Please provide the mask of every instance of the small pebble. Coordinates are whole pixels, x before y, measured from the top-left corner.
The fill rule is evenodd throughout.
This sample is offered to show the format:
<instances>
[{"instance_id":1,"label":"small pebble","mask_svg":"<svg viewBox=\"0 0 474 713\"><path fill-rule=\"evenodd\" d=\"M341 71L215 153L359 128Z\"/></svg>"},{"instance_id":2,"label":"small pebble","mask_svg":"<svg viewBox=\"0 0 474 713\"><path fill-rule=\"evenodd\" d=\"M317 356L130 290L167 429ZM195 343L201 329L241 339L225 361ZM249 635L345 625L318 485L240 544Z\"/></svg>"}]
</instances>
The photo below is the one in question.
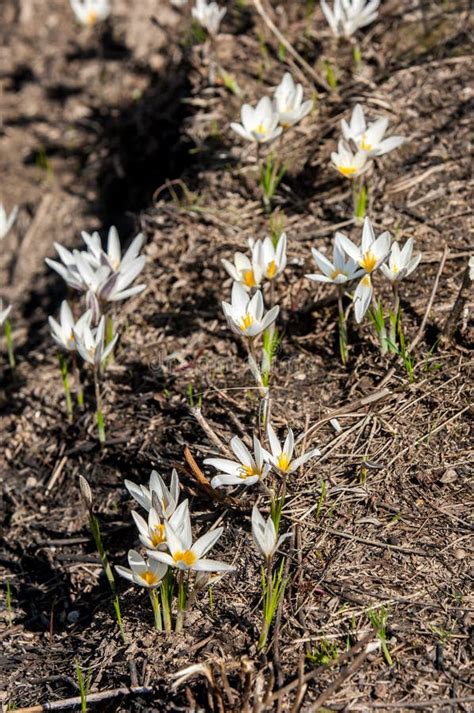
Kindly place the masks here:
<instances>
[{"instance_id":1,"label":"small pebble","mask_svg":"<svg viewBox=\"0 0 474 713\"><path fill-rule=\"evenodd\" d=\"M460 560L462 560L466 558L466 552L465 550L461 548L457 548L454 552L454 555L455 559Z\"/></svg>"},{"instance_id":2,"label":"small pebble","mask_svg":"<svg viewBox=\"0 0 474 713\"><path fill-rule=\"evenodd\" d=\"M458 477L456 470L452 468L447 468L444 472L440 479L440 482L444 484L448 484L456 481Z\"/></svg>"},{"instance_id":3,"label":"small pebble","mask_svg":"<svg viewBox=\"0 0 474 713\"><path fill-rule=\"evenodd\" d=\"M78 610L71 610L67 615L67 620L69 623L73 623L77 622L80 616L80 614Z\"/></svg>"}]
</instances>

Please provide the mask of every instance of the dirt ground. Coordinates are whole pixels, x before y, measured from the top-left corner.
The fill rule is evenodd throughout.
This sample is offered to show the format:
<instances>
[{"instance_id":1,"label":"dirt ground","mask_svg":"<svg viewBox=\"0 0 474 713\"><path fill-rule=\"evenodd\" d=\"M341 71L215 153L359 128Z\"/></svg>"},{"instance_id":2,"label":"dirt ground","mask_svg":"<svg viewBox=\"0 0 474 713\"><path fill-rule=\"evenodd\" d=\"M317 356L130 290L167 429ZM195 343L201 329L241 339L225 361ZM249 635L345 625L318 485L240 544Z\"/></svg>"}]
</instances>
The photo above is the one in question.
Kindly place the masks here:
<instances>
[{"instance_id":1,"label":"dirt ground","mask_svg":"<svg viewBox=\"0 0 474 713\"><path fill-rule=\"evenodd\" d=\"M0 423L2 518L1 700L5 711L77 697L76 663L89 675L91 693L135 688L96 704L100 711L344 711L472 711L472 493L469 409L472 294L451 342L440 339L456 298L472 247L470 133L472 97L469 5L462 0L414 3L407 0L383 1L379 20L360 33L363 66L355 72L350 45L335 42L318 6L311 2L264 3L270 17L312 69L310 74L280 45L251 2L231 2L214 49L193 39L188 10L177 10L168 2L115 0L112 18L93 30L77 28L66 0L2 0L0 7L0 201L20 207L18 222L1 245L0 294L15 305L12 316L17 368L12 374L2 353ZM245 99L252 102L275 86L288 69L303 84L316 109L280 143L287 170L274 205L289 240L289 265L275 292L282 338L273 379L273 422L279 430L288 425L323 454L289 482L282 527L293 535L285 544L288 584L267 655L256 651L260 618L260 562L250 536L250 512L257 492L213 498L200 486L182 454L187 445L199 464L217 449L192 413L198 399L206 422L224 443L234 434L247 438L255 424L256 398L243 347L227 330L220 305L232 286L219 261L270 230L257 190L254 154L229 129ZM379 160L371 179L369 212L378 232L386 229L403 242L411 235L424 256L416 273L403 284L402 305L409 340L419 334L413 383L399 360L381 356L369 324L351 328L351 352L347 369L337 361L334 300L327 286L309 282L303 275L314 270L309 248L330 246L335 224L358 242L361 229L351 223L351 190L329 165L341 121L359 101L375 116L387 115L394 131L411 139L399 150ZM213 588L213 602L204 592L188 616L184 634L155 633L146 593L119 582L128 645L121 643L109 590L92 542L77 483L80 472L89 479L111 562L123 565L127 550L137 544L124 478L145 484L153 467L167 479L176 466L199 531L222 519L226 531L213 554L238 568ZM93 385L85 369L87 410L68 424L55 349L46 321L66 296L64 284L43 262L54 254L53 241L79 248L81 230L105 232L115 223L125 244L141 229L146 234L146 291L117 307L115 318L121 341L104 383L108 443L100 450L95 434ZM391 667L377 648L368 654L357 642L376 641L367 612L386 611ZM337 91L328 92L316 82L328 61L337 70ZM216 64L232 75L242 95L231 93L216 74ZM193 664L201 665L190 679L177 682L173 675ZM336 413L343 430L336 435L328 419Z\"/></svg>"}]
</instances>

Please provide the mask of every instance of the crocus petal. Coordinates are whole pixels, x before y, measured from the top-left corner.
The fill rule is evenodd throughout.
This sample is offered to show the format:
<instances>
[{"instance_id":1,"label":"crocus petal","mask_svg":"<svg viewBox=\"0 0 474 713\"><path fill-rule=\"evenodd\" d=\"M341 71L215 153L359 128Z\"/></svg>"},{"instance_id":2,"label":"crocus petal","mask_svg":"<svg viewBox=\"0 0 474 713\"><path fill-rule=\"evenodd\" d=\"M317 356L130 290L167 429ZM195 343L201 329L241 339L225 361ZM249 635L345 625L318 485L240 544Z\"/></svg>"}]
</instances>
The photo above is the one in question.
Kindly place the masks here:
<instances>
[{"instance_id":1,"label":"crocus petal","mask_svg":"<svg viewBox=\"0 0 474 713\"><path fill-rule=\"evenodd\" d=\"M297 458L291 463L290 472L297 470L300 466L305 464L306 462L315 457L322 455L318 449L314 449L302 455Z\"/></svg>"},{"instance_id":2,"label":"crocus petal","mask_svg":"<svg viewBox=\"0 0 474 713\"><path fill-rule=\"evenodd\" d=\"M371 302L373 291L370 275L366 274L360 281L354 293L354 311L356 320L359 324L361 322Z\"/></svg>"},{"instance_id":3,"label":"crocus petal","mask_svg":"<svg viewBox=\"0 0 474 713\"><path fill-rule=\"evenodd\" d=\"M360 260L361 254L360 249L348 238L344 234L339 234L339 241L340 245L346 254L350 257L357 262Z\"/></svg>"},{"instance_id":4,"label":"crocus petal","mask_svg":"<svg viewBox=\"0 0 474 713\"><path fill-rule=\"evenodd\" d=\"M236 568L233 566L223 562L210 559L199 559L191 568L196 571L219 572L226 572L235 571Z\"/></svg>"},{"instance_id":5,"label":"crocus petal","mask_svg":"<svg viewBox=\"0 0 474 713\"><path fill-rule=\"evenodd\" d=\"M191 548L194 554L199 558L205 554L214 546L221 536L223 532L224 527L219 527L214 530L212 530L206 533L197 540Z\"/></svg>"}]
</instances>

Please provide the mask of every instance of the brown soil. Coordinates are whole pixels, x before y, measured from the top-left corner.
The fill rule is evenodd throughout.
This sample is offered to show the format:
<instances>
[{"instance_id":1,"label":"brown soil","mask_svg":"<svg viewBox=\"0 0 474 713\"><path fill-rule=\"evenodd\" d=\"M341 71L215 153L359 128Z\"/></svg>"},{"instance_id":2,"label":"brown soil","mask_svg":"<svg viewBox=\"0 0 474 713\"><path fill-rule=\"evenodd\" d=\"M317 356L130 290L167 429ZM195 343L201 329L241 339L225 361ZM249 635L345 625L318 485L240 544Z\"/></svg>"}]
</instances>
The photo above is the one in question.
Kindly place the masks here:
<instances>
[{"instance_id":1,"label":"brown soil","mask_svg":"<svg viewBox=\"0 0 474 713\"><path fill-rule=\"evenodd\" d=\"M0 78L2 93L0 140L1 196L6 206L20 204L19 222L4 241L0 262L1 296L14 303L13 324L18 366L13 375L4 363L0 407L4 523L1 559L4 595L9 581L12 607L1 614L3 704L10 710L77 696L76 661L89 674L92 693L135 685L151 687L151 692L100 701L98 711L248 710L472 711L474 692L470 669L472 614L469 567L472 553L469 405L469 302L451 342L439 339L460 287L470 249L469 50L467 2L413 4L405 0L384 2L379 20L362 33L363 69L354 74L350 46L334 42L318 8L289 1L267 10L293 46L319 74L327 60L338 68L338 93L327 94L286 55L250 3L231 3L215 48L218 64L233 75L244 97L233 96L212 74L209 46L193 43L187 15L165 2L115 0L112 20L94 31L77 30L66 0L3 0L0 10ZM257 404L243 349L225 326L220 304L231 289L219 260L268 232L268 218L259 200L253 155L229 130L243 99L253 101L278 83L288 67L317 100L315 112L284 138L281 148L288 169L275 202L289 237L289 266L276 290L283 336L273 376L273 422L279 428L290 425L324 455L289 481L282 527L294 534L286 543L288 586L267 656L258 653L260 562L251 540L249 515L257 493L218 501L203 491L182 455L187 444L198 463L217 449L193 416L190 401L200 399L205 420L223 441L252 432ZM351 363L344 369L336 358L335 305L327 288L308 282L311 246L330 245L336 223L357 241L361 230L351 224L351 193L329 165L341 120L359 100L375 115L387 113L396 132L411 138L403 148L380 160L371 179L370 213L377 230L387 229L401 241L412 235L424 257L415 275L403 284L402 305L409 340L419 332L437 274L439 282L415 356L415 380L410 383L402 363L381 356L369 325L351 328ZM156 634L146 594L119 583L128 645L120 643L111 598L90 537L78 486L79 472L89 478L109 557L118 565L136 541L124 479L146 482L153 467L167 477L177 467L199 531L222 519L226 530L214 554L238 567L213 589L213 607L204 593L189 614L183 635ZM126 242L141 228L147 236L146 291L115 310L120 344L106 378L107 445L101 450L95 436L93 386L85 370L87 409L71 425L66 421L56 353L46 322L66 295L62 282L43 264L55 241L78 247L80 230L105 230L114 223ZM387 611L387 639L394 666L389 667L380 651L343 654L371 632L368 610ZM333 661L304 684L303 675L316 670L323 648L332 645ZM202 665L192 678L174 687L172 675L192 664ZM336 437L326 417L338 409L343 432Z\"/></svg>"}]
</instances>

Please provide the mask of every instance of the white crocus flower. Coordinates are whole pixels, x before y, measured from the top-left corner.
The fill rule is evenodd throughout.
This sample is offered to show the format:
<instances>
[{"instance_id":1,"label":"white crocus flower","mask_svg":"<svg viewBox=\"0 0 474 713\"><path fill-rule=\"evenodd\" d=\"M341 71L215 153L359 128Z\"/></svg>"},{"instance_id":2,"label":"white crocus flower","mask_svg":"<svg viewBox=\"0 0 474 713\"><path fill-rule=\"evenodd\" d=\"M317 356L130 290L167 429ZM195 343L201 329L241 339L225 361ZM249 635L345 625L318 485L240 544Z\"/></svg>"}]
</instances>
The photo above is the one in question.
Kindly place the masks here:
<instances>
[{"instance_id":1,"label":"white crocus flower","mask_svg":"<svg viewBox=\"0 0 474 713\"><path fill-rule=\"evenodd\" d=\"M259 287L263 277L261 268L259 262L257 253L252 250L252 259L240 252L236 252L234 256L234 264L226 259L222 259L223 266L234 281L240 283L244 289L249 290L255 287Z\"/></svg>"},{"instance_id":2,"label":"white crocus flower","mask_svg":"<svg viewBox=\"0 0 474 713\"><path fill-rule=\"evenodd\" d=\"M110 269L108 265L98 263L93 255L87 251L81 251L77 250L71 251L55 241L54 246L60 258L61 262L47 258L45 260L46 264L58 273L70 287L82 292L89 291L96 293L101 285L108 277L110 273Z\"/></svg>"},{"instance_id":3,"label":"white crocus flower","mask_svg":"<svg viewBox=\"0 0 474 713\"><path fill-rule=\"evenodd\" d=\"M87 362L92 364L97 370L112 352L118 338L118 334L114 336L109 344L105 347L105 317L102 316L97 327L93 329L86 323L82 323L80 331L76 328L73 329L76 344L76 348L81 357Z\"/></svg>"},{"instance_id":4,"label":"white crocus flower","mask_svg":"<svg viewBox=\"0 0 474 713\"><path fill-rule=\"evenodd\" d=\"M253 338L259 335L273 323L277 317L279 312L279 306L273 306L265 315L263 299L261 292L257 291L251 299L245 290L239 283L234 282L232 292L231 303L222 302L223 310L229 326L234 333L249 338Z\"/></svg>"},{"instance_id":5,"label":"white crocus flower","mask_svg":"<svg viewBox=\"0 0 474 713\"><path fill-rule=\"evenodd\" d=\"M131 284L142 271L145 265L146 257L139 255L144 239L142 234L137 235L122 257L119 237L116 229L112 226L108 233L107 251L103 250L99 234L96 232L91 235L83 231L82 236L88 250L68 250L58 243L54 243L61 262L47 258L46 263L60 275L70 287L82 292L87 292L86 300L87 306L93 311L93 319L97 322L100 311L100 301L119 301L139 293L145 289L146 285L142 284L131 286Z\"/></svg>"},{"instance_id":6,"label":"white crocus flower","mask_svg":"<svg viewBox=\"0 0 474 713\"><path fill-rule=\"evenodd\" d=\"M201 26L205 28L210 35L215 36L218 34L220 25L223 18L226 13L226 8L222 8L215 2L208 3L207 0L196 0L196 4L192 9L192 16Z\"/></svg>"},{"instance_id":7,"label":"white crocus flower","mask_svg":"<svg viewBox=\"0 0 474 713\"><path fill-rule=\"evenodd\" d=\"M369 218L367 216L364 221L361 247L357 246L349 239L345 235L340 234L339 239L340 243L346 254L358 263L358 264L366 273L359 283L355 291L353 299L354 305L354 312L357 323L361 322L370 304L373 293L373 289L371 275L386 259L390 251L390 234L386 231L376 238Z\"/></svg>"},{"instance_id":8,"label":"white crocus flower","mask_svg":"<svg viewBox=\"0 0 474 713\"><path fill-rule=\"evenodd\" d=\"M186 508L181 531L179 535L169 523L165 522L166 541L170 553L150 550L146 552L150 557L180 570L191 570L212 572L227 571L233 571L235 567L223 562L205 558L205 554L214 546L223 533L223 527L216 528L202 536L193 544L189 510Z\"/></svg>"},{"instance_id":9,"label":"white crocus flower","mask_svg":"<svg viewBox=\"0 0 474 713\"><path fill-rule=\"evenodd\" d=\"M332 163L339 173L348 178L354 178L362 174L367 167L367 152L363 151L358 151L354 154L349 145L345 140L341 139L338 144L338 152L331 152L331 159Z\"/></svg>"},{"instance_id":10,"label":"white crocus flower","mask_svg":"<svg viewBox=\"0 0 474 713\"><path fill-rule=\"evenodd\" d=\"M5 324L6 320L7 320L12 308L12 305L7 305L4 310L3 305L3 301L1 297L0 300L0 327L1 327Z\"/></svg>"},{"instance_id":11,"label":"white crocus flower","mask_svg":"<svg viewBox=\"0 0 474 713\"><path fill-rule=\"evenodd\" d=\"M18 206L15 206L9 214L7 214L6 210L1 202L0 205L0 240L6 237L6 236L12 227L16 219L18 211Z\"/></svg>"},{"instance_id":12,"label":"white crocus flower","mask_svg":"<svg viewBox=\"0 0 474 713\"><path fill-rule=\"evenodd\" d=\"M109 0L70 0L70 4L77 19L80 23L86 26L91 27L104 20L111 14L111 6Z\"/></svg>"},{"instance_id":13,"label":"white crocus flower","mask_svg":"<svg viewBox=\"0 0 474 713\"><path fill-rule=\"evenodd\" d=\"M248 104L244 104L241 109L241 124L235 122L231 123L231 128L242 137L247 140L259 143L265 143L273 140L279 136L283 131L282 127L278 125L279 121L279 114L269 97L263 97L259 101L255 108Z\"/></svg>"},{"instance_id":14,"label":"white crocus flower","mask_svg":"<svg viewBox=\"0 0 474 713\"><path fill-rule=\"evenodd\" d=\"M309 114L312 108L313 102L310 100L303 102L303 86L295 83L290 73L287 72L276 89L274 95L274 101L276 109L279 115L279 123L284 129L293 126Z\"/></svg>"},{"instance_id":15,"label":"white crocus flower","mask_svg":"<svg viewBox=\"0 0 474 713\"><path fill-rule=\"evenodd\" d=\"M396 283L408 276L417 268L422 256L420 252L413 256L413 239L409 238L401 250L399 245L396 241L392 245L389 257L388 262L381 266L381 270L385 276L392 283Z\"/></svg>"},{"instance_id":16,"label":"white crocus flower","mask_svg":"<svg viewBox=\"0 0 474 713\"><path fill-rule=\"evenodd\" d=\"M219 471L218 475L214 476L211 481L211 487L216 488L225 485L237 485L250 486L264 479L270 470L270 466L264 462L264 457L265 453L258 439L254 435L253 442L253 455L239 437L235 436L231 439L230 444L231 448L237 459L237 462L226 458L208 458L204 460L204 464L213 466Z\"/></svg>"},{"instance_id":17,"label":"white crocus flower","mask_svg":"<svg viewBox=\"0 0 474 713\"><path fill-rule=\"evenodd\" d=\"M287 263L287 238L286 233L282 233L279 238L276 247L270 237L266 237L263 241L257 241L252 244L252 251L258 264L260 265L260 271L266 279L271 281L284 271Z\"/></svg>"},{"instance_id":18,"label":"white crocus flower","mask_svg":"<svg viewBox=\"0 0 474 713\"><path fill-rule=\"evenodd\" d=\"M333 10L332 11L325 0L321 0L321 8L333 32L337 37L342 36L349 37L353 34L360 28L364 27L376 20L378 13L378 8L380 4L380 0L343 0L334 0Z\"/></svg>"},{"instance_id":19,"label":"white crocus flower","mask_svg":"<svg viewBox=\"0 0 474 713\"><path fill-rule=\"evenodd\" d=\"M406 139L400 136L394 136L383 139L388 127L389 121L386 117L380 118L373 122L367 125L364 114L363 107L357 103L353 110L349 125L345 120L342 120L341 125L343 135L346 141L352 141L358 150L366 152L368 156L373 157L383 155L393 150L403 144Z\"/></svg>"},{"instance_id":20,"label":"white crocus flower","mask_svg":"<svg viewBox=\"0 0 474 713\"><path fill-rule=\"evenodd\" d=\"M314 457L321 455L319 449L313 449L293 459L294 445L294 435L292 429L289 429L283 448L271 424L267 424L267 434L271 449L271 453L266 452L266 459L276 468L281 472L286 473L291 473L295 471L302 465Z\"/></svg>"},{"instance_id":21,"label":"white crocus flower","mask_svg":"<svg viewBox=\"0 0 474 713\"><path fill-rule=\"evenodd\" d=\"M162 549L166 548L166 543L165 520L158 513L156 509L152 507L149 511L147 521L138 513L134 511L131 513L138 531L141 544L146 548L151 549ZM169 519L170 524L179 535L183 525L183 521L188 505L187 501L183 501L174 512Z\"/></svg>"},{"instance_id":22,"label":"white crocus flower","mask_svg":"<svg viewBox=\"0 0 474 713\"><path fill-rule=\"evenodd\" d=\"M103 264L108 265L113 272L123 272L130 268L136 260L140 260L143 265L145 264L145 258L139 254L144 242L144 235L140 232L133 240L122 257L120 240L116 226L111 226L108 233L107 244L107 251L103 250L99 233L95 232L91 235L84 231L81 234L89 253L94 260L97 267Z\"/></svg>"},{"instance_id":23,"label":"white crocus flower","mask_svg":"<svg viewBox=\"0 0 474 713\"><path fill-rule=\"evenodd\" d=\"M378 238L376 238L370 219L365 216L362 232L362 239L361 246L357 246L348 238L343 234L339 232L339 244L348 256L352 258L366 273L372 273L385 261L390 251L390 247L391 239L388 231L383 232Z\"/></svg>"},{"instance_id":24,"label":"white crocus flower","mask_svg":"<svg viewBox=\"0 0 474 713\"><path fill-rule=\"evenodd\" d=\"M56 343L62 348L68 351L73 351L76 349L75 330L78 334L82 334L83 328L86 323L90 327L92 315L90 311L86 311L75 323L71 308L65 299L61 304L60 313L60 318L59 323L51 316L48 317L51 335Z\"/></svg>"},{"instance_id":25,"label":"white crocus flower","mask_svg":"<svg viewBox=\"0 0 474 713\"><path fill-rule=\"evenodd\" d=\"M128 480L124 481L125 486L130 494L146 511L150 511L152 505L153 495L156 495L161 511L161 516L166 519L169 519L175 511L178 505L180 488L178 475L176 469L173 469L169 489L166 485L162 477L154 469L151 473L149 481L149 486L138 485Z\"/></svg>"},{"instance_id":26,"label":"white crocus flower","mask_svg":"<svg viewBox=\"0 0 474 713\"><path fill-rule=\"evenodd\" d=\"M361 276L364 272L352 258L347 258L340 244L339 237L341 233L337 232L335 238L333 246L333 258L331 262L326 255L312 247L312 254L317 266L320 270L322 274L307 274L306 277L313 281L330 283L339 285L355 279Z\"/></svg>"},{"instance_id":27,"label":"white crocus flower","mask_svg":"<svg viewBox=\"0 0 474 713\"><path fill-rule=\"evenodd\" d=\"M270 515L266 521L255 504L252 510L252 533L255 544L259 552L267 559L272 558L275 553L285 539L290 536L290 532L278 537L274 523Z\"/></svg>"},{"instance_id":28,"label":"white crocus flower","mask_svg":"<svg viewBox=\"0 0 474 713\"><path fill-rule=\"evenodd\" d=\"M131 569L118 565L115 568L118 574L133 583L146 588L154 588L158 586L166 573L168 567L164 563L154 560L146 560L135 550L128 551L128 561Z\"/></svg>"}]
</instances>

